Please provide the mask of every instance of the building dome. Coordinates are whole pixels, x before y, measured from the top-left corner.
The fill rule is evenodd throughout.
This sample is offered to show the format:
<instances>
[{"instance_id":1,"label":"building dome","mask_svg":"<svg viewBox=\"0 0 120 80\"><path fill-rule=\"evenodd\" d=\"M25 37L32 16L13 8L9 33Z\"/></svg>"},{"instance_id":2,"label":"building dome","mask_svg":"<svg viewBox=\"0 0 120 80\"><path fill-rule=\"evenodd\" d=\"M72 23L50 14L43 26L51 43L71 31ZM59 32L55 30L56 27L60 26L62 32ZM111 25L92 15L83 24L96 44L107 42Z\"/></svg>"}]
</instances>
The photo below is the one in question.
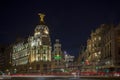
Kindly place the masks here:
<instances>
[{"instance_id":1,"label":"building dome","mask_svg":"<svg viewBox=\"0 0 120 80\"><path fill-rule=\"evenodd\" d=\"M49 29L48 28L44 23L44 17L45 15L40 13L38 14L40 17L40 24L36 26L35 30L35 34L34 35L47 34L49 33Z\"/></svg>"},{"instance_id":2,"label":"building dome","mask_svg":"<svg viewBox=\"0 0 120 80\"><path fill-rule=\"evenodd\" d=\"M35 29L35 35L39 35L42 34L43 35L44 34L48 34L49 32L49 30L47 26L45 25L37 25Z\"/></svg>"}]
</instances>

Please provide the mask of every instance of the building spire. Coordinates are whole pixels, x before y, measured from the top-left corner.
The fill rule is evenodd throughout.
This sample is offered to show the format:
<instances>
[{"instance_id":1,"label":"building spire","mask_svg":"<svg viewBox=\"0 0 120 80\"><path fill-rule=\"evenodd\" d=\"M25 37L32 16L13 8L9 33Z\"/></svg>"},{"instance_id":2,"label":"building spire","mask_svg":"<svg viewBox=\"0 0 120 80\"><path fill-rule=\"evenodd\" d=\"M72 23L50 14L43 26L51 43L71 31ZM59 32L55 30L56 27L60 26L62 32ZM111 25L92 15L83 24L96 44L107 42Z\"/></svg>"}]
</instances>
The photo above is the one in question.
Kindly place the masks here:
<instances>
[{"instance_id":1,"label":"building spire","mask_svg":"<svg viewBox=\"0 0 120 80\"><path fill-rule=\"evenodd\" d=\"M44 23L44 18L45 14L41 13L38 13L38 14L40 18L40 23Z\"/></svg>"}]
</instances>

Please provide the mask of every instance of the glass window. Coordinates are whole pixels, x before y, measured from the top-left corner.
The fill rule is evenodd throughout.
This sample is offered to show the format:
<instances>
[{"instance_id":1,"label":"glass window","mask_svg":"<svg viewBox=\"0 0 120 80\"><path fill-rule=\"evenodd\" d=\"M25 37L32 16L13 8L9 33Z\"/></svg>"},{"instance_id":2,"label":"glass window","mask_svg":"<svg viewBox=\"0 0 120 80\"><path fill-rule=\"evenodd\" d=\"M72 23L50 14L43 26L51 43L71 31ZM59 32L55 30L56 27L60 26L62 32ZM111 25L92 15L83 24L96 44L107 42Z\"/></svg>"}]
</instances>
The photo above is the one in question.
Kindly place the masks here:
<instances>
[{"instance_id":1,"label":"glass window","mask_svg":"<svg viewBox=\"0 0 120 80\"><path fill-rule=\"evenodd\" d=\"M99 40L101 40L101 37L98 37Z\"/></svg>"}]
</instances>

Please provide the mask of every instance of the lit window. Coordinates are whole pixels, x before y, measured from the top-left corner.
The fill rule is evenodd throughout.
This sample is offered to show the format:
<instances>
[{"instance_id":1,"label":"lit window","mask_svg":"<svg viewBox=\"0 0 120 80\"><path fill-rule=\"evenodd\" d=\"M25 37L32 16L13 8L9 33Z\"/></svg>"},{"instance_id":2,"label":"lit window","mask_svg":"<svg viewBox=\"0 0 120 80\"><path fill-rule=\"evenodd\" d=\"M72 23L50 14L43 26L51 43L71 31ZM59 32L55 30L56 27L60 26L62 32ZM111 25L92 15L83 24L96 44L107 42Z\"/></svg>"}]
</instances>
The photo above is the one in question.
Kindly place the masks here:
<instances>
[{"instance_id":1,"label":"lit window","mask_svg":"<svg viewBox=\"0 0 120 80\"><path fill-rule=\"evenodd\" d=\"M36 58L36 61L38 61L38 55Z\"/></svg>"},{"instance_id":2,"label":"lit window","mask_svg":"<svg viewBox=\"0 0 120 80\"><path fill-rule=\"evenodd\" d=\"M31 45L32 47L35 46L35 42L32 42Z\"/></svg>"},{"instance_id":3,"label":"lit window","mask_svg":"<svg viewBox=\"0 0 120 80\"><path fill-rule=\"evenodd\" d=\"M35 32L35 35L39 35L41 33L39 32Z\"/></svg>"},{"instance_id":4,"label":"lit window","mask_svg":"<svg viewBox=\"0 0 120 80\"><path fill-rule=\"evenodd\" d=\"M43 31L46 33L44 34L48 34L48 31L47 30Z\"/></svg>"},{"instance_id":5,"label":"lit window","mask_svg":"<svg viewBox=\"0 0 120 80\"><path fill-rule=\"evenodd\" d=\"M96 37L94 39L96 42Z\"/></svg>"},{"instance_id":6,"label":"lit window","mask_svg":"<svg viewBox=\"0 0 120 80\"><path fill-rule=\"evenodd\" d=\"M94 47L94 44L91 45Z\"/></svg>"},{"instance_id":7,"label":"lit window","mask_svg":"<svg viewBox=\"0 0 120 80\"><path fill-rule=\"evenodd\" d=\"M41 59L42 61L42 56Z\"/></svg>"},{"instance_id":8,"label":"lit window","mask_svg":"<svg viewBox=\"0 0 120 80\"><path fill-rule=\"evenodd\" d=\"M95 53L95 56L97 56L97 53Z\"/></svg>"},{"instance_id":9,"label":"lit window","mask_svg":"<svg viewBox=\"0 0 120 80\"><path fill-rule=\"evenodd\" d=\"M98 53L99 54L101 54L100 50Z\"/></svg>"},{"instance_id":10,"label":"lit window","mask_svg":"<svg viewBox=\"0 0 120 80\"><path fill-rule=\"evenodd\" d=\"M100 40L101 40L101 37L97 38Z\"/></svg>"}]
</instances>

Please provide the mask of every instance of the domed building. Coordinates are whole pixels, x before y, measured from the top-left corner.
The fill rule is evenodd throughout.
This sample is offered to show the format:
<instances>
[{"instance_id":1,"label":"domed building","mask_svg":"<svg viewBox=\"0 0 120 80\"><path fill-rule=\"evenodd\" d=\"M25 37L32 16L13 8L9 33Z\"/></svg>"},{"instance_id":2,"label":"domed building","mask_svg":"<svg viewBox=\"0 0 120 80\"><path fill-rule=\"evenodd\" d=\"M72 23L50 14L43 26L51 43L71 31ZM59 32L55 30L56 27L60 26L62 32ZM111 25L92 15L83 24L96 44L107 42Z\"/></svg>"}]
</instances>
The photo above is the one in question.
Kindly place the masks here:
<instances>
[{"instance_id":1,"label":"domed building","mask_svg":"<svg viewBox=\"0 0 120 80\"><path fill-rule=\"evenodd\" d=\"M13 71L14 73L21 72L39 72L44 73L42 72L47 72L48 70L51 66L51 50L52 50L50 37L49 32L48 26L46 25L44 21L44 16L46 15L39 13L41 14L37 14L40 16L40 24L36 26L34 33L34 35L29 37L28 38L28 39L21 41L15 44L14 44L13 48L12 61Z\"/></svg>"}]
</instances>

